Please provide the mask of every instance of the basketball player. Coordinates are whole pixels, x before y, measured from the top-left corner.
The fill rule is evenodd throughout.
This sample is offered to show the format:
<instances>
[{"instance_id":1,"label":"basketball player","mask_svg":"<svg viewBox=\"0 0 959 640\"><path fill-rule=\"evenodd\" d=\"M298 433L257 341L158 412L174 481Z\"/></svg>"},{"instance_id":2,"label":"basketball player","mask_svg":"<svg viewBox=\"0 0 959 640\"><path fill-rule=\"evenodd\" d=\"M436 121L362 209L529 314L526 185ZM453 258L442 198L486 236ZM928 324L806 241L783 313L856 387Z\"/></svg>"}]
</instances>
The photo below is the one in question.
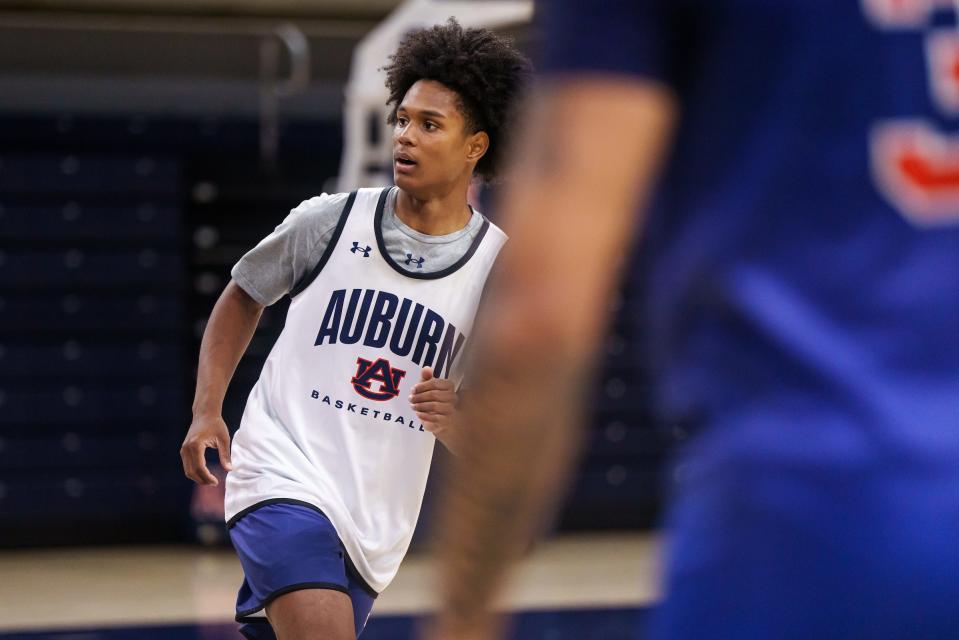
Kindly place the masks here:
<instances>
[{"instance_id":1,"label":"basketball player","mask_svg":"<svg viewBox=\"0 0 959 640\"><path fill-rule=\"evenodd\" d=\"M496 638L500 629L486 609L503 580L503 565L516 558L567 477L574 427L607 320L608 302L635 228L644 226L637 277L646 293L636 317L655 384L655 409L663 424L680 424L695 435L682 453L667 518L666 596L645 639L922 639L959 637L959 199L959 85L955 2L916 0L621 0L599 3L553 0L542 5L543 75L503 222L511 240L481 316L469 414L439 549L445 559L441 592L445 605L432 637L458 640Z\"/></svg>"},{"instance_id":2,"label":"basketball player","mask_svg":"<svg viewBox=\"0 0 959 640\"><path fill-rule=\"evenodd\" d=\"M452 18L446 25L413 32L404 39L386 69L392 110L395 188L363 190L308 199L232 269L233 278L214 308L202 342L193 422L181 450L185 473L197 483L216 483L204 464L204 449L215 446L227 470L226 513L231 537L245 574L235 613L247 638L344 640L360 635L376 597L392 580L408 547L421 504L435 440L457 451L456 390L463 375L464 354L487 275L506 236L466 202L472 177L493 177L512 107L528 74L528 61L489 30L461 28ZM227 428L220 415L225 389L265 307L286 293L292 297L286 323L249 398L231 450Z\"/></svg>"}]
</instances>

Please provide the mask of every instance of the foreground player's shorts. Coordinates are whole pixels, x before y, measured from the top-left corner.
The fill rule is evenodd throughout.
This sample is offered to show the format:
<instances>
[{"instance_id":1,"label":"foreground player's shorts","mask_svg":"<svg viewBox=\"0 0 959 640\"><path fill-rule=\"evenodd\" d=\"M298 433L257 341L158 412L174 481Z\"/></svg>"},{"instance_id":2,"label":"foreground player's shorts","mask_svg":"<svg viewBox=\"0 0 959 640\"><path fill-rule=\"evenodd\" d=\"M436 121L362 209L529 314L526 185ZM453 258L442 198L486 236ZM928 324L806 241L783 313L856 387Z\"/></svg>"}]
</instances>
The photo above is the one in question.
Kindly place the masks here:
<instances>
[{"instance_id":1,"label":"foreground player's shorts","mask_svg":"<svg viewBox=\"0 0 959 640\"><path fill-rule=\"evenodd\" d=\"M360 635L365 626L377 594L358 575L330 521L319 509L304 503L282 500L259 505L230 522L230 536L245 575L236 603L236 621L242 623L241 632L249 640L275 640L275 635L264 613L266 605L283 594L302 589L333 589L347 594L352 601L356 634Z\"/></svg>"}]
</instances>

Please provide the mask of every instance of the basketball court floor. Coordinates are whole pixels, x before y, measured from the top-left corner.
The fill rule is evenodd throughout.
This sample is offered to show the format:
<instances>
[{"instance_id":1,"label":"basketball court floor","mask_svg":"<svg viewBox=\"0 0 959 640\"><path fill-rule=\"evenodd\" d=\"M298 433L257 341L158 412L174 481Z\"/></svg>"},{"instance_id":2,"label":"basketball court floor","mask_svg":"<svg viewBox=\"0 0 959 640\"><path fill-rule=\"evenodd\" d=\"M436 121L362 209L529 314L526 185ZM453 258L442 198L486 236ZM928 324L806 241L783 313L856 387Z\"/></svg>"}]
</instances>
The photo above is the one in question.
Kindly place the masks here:
<instances>
[{"instance_id":1,"label":"basketball court floor","mask_svg":"<svg viewBox=\"0 0 959 640\"><path fill-rule=\"evenodd\" d=\"M9 551L0 553L0 640L241 640L230 615L241 576L237 561L230 549L205 550L193 547L124 548ZM503 601L503 607L518 613L512 637L525 640L634 640L636 626L658 595L658 537L648 534L593 534L586 536L566 536L541 543L525 561ZM362 640L404 640L414 637L417 617L430 610L433 602L431 562L426 554L410 554L392 585L380 596Z\"/></svg>"}]
</instances>

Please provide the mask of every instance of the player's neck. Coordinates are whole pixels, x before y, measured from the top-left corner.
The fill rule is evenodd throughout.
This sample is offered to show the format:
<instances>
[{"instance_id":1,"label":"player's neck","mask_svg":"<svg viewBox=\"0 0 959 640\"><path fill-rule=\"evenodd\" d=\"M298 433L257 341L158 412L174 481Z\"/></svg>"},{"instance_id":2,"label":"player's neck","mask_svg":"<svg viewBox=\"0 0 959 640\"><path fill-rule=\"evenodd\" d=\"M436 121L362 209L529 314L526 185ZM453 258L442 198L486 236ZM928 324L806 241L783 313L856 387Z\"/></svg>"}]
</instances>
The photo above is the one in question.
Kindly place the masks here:
<instances>
[{"instance_id":1,"label":"player's neck","mask_svg":"<svg viewBox=\"0 0 959 640\"><path fill-rule=\"evenodd\" d=\"M453 233L465 227L469 222L472 213L467 203L467 191L458 189L435 197L417 198L399 188L397 196L395 210L397 216L404 224L421 233L437 236Z\"/></svg>"}]
</instances>

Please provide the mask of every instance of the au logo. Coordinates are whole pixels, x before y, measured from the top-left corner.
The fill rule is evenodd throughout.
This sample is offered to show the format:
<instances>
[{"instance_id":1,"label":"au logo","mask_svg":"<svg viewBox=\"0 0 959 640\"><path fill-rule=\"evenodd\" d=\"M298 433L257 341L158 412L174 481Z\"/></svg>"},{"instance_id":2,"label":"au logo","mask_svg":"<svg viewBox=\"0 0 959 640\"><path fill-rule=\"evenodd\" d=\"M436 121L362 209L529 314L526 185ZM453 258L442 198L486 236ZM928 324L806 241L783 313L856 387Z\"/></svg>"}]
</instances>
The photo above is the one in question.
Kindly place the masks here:
<instances>
[{"instance_id":1,"label":"au logo","mask_svg":"<svg viewBox=\"0 0 959 640\"><path fill-rule=\"evenodd\" d=\"M354 389L362 396L371 400L384 401L394 398L399 394L399 384L406 372L392 367L386 359L381 358L373 362L359 357L357 361L358 367L356 375L351 379ZM377 389L373 389L373 382L378 383Z\"/></svg>"}]
</instances>

